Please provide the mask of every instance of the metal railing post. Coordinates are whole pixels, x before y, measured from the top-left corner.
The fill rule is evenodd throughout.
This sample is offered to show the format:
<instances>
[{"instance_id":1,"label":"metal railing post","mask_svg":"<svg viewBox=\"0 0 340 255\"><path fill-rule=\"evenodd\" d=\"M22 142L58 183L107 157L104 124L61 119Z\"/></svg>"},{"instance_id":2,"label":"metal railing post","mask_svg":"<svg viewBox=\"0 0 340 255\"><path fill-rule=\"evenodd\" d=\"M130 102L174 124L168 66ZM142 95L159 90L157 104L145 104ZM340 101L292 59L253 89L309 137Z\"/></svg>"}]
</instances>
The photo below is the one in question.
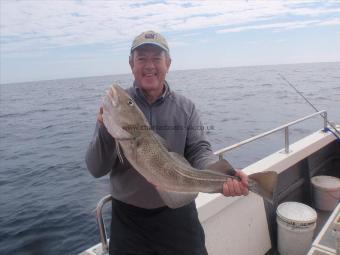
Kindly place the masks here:
<instances>
[{"instance_id":1,"label":"metal railing post","mask_svg":"<svg viewBox=\"0 0 340 255\"><path fill-rule=\"evenodd\" d=\"M326 131L328 121L327 118L327 112L325 112L323 113L324 123L324 128Z\"/></svg>"},{"instance_id":2,"label":"metal railing post","mask_svg":"<svg viewBox=\"0 0 340 255\"><path fill-rule=\"evenodd\" d=\"M289 154L287 153L289 153L289 128L287 125L284 129L285 135L285 153Z\"/></svg>"},{"instance_id":3,"label":"metal railing post","mask_svg":"<svg viewBox=\"0 0 340 255\"><path fill-rule=\"evenodd\" d=\"M104 204L112 200L112 196L110 195L108 195L104 197L98 202L96 210L96 216L97 222L99 229L100 235L100 239L102 244L102 248L103 254L108 254L109 250L108 244L107 241L107 236L105 226L102 215L102 211Z\"/></svg>"}]
</instances>

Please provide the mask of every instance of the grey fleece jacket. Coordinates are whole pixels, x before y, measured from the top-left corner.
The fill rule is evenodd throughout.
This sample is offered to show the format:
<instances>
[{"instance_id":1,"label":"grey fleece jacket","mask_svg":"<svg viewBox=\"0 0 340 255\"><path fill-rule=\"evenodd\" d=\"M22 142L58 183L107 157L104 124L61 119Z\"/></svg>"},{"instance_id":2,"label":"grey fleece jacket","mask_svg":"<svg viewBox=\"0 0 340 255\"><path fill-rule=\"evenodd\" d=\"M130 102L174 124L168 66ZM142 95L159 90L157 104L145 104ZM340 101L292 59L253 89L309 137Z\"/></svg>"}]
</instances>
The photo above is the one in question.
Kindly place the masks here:
<instances>
[{"instance_id":1,"label":"grey fleece jacket","mask_svg":"<svg viewBox=\"0 0 340 255\"><path fill-rule=\"evenodd\" d=\"M213 155L210 144L207 140L204 129L194 105L190 100L171 90L166 82L165 84L166 89L162 96L150 105L147 101L143 93L135 83L133 87L126 90L142 111L155 132L165 139L170 150L184 156L191 164L195 168L201 169L216 161L216 157ZM151 184L132 167L125 158L123 165L118 159L115 147L115 141L103 125L97 122L94 134L86 153L86 164L91 174L95 177L100 177L105 175L110 172L111 191L114 198L123 202L142 208L151 209L161 207L165 205L154 186Z\"/></svg>"}]
</instances>

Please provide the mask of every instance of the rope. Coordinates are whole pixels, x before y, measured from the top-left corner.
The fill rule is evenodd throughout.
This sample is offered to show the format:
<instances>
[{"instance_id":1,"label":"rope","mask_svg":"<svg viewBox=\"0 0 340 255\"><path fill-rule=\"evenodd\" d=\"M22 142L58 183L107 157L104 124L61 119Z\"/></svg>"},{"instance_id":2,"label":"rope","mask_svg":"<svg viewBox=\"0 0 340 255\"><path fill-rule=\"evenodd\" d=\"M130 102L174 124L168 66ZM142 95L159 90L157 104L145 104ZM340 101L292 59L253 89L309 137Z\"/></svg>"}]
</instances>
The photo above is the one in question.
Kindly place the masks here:
<instances>
[{"instance_id":1,"label":"rope","mask_svg":"<svg viewBox=\"0 0 340 255\"><path fill-rule=\"evenodd\" d=\"M329 132L333 134L336 138L337 141L340 141L340 137L332 130L327 127L325 128L324 129L325 132Z\"/></svg>"}]
</instances>

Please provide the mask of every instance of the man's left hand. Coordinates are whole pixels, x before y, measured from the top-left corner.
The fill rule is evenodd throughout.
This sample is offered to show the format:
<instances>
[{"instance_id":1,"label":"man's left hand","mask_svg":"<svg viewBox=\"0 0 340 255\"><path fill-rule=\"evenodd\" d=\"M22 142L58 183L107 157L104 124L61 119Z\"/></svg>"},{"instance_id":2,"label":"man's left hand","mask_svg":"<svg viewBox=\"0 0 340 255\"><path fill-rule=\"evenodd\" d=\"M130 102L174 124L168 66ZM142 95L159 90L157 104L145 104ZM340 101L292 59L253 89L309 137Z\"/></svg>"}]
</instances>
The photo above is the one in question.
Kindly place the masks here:
<instances>
[{"instance_id":1,"label":"man's left hand","mask_svg":"<svg viewBox=\"0 0 340 255\"><path fill-rule=\"evenodd\" d=\"M223 195L228 196L235 196L248 195L249 192L248 187L248 176L240 170L237 170L235 176L236 176L240 177L241 181L236 180L231 178L226 181L223 185Z\"/></svg>"}]
</instances>

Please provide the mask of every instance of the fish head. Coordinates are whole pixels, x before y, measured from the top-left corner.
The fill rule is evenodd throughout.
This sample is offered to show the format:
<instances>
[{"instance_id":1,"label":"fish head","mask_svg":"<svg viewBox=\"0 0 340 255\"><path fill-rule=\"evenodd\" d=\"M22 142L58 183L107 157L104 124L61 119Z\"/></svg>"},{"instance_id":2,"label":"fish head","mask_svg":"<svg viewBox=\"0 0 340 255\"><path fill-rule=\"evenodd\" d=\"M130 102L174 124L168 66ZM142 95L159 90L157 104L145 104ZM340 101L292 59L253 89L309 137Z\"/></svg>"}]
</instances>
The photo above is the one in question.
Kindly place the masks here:
<instances>
[{"instance_id":1,"label":"fish head","mask_svg":"<svg viewBox=\"0 0 340 255\"><path fill-rule=\"evenodd\" d=\"M143 131L148 129L149 125L144 115L135 102L130 96L127 92L118 85L113 85L107 92L104 98L103 107L103 116L104 124L112 136L119 139L120 138L122 139L135 138Z\"/></svg>"}]
</instances>

